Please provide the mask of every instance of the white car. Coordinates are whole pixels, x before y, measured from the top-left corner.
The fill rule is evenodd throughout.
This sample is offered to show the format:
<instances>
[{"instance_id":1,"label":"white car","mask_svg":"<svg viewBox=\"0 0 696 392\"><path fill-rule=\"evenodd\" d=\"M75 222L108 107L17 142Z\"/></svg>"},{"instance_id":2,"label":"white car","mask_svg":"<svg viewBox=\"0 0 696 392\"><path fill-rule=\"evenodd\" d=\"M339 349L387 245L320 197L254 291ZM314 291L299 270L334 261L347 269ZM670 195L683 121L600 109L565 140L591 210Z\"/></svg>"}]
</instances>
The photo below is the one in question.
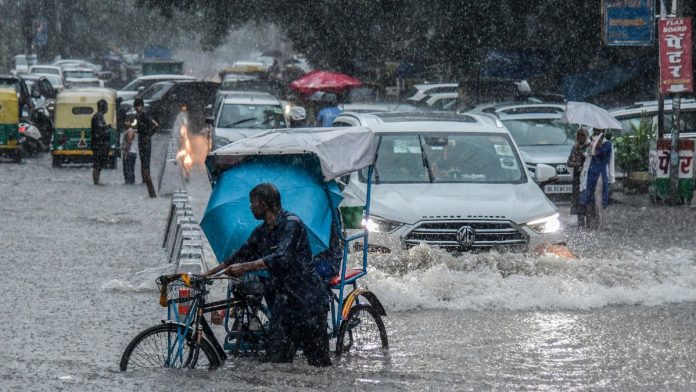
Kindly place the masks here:
<instances>
[{"instance_id":1,"label":"white car","mask_svg":"<svg viewBox=\"0 0 696 392\"><path fill-rule=\"evenodd\" d=\"M56 75L60 78L62 86L63 72L62 68L58 66L46 65L35 65L30 67L29 73L33 74L52 75Z\"/></svg>"},{"instance_id":2,"label":"white car","mask_svg":"<svg viewBox=\"0 0 696 392\"><path fill-rule=\"evenodd\" d=\"M176 80L196 80L196 78L192 76L182 75L169 75L164 74L160 75L148 75L139 77L133 80L117 92L117 96L125 101L133 99L138 94L157 82Z\"/></svg>"},{"instance_id":3,"label":"white car","mask_svg":"<svg viewBox=\"0 0 696 392\"><path fill-rule=\"evenodd\" d=\"M404 94L407 98L407 100L411 101L416 102L420 101L428 95L444 93L457 93L458 87L458 83L440 83L436 84L418 84L414 85Z\"/></svg>"},{"instance_id":4,"label":"white car","mask_svg":"<svg viewBox=\"0 0 696 392\"><path fill-rule=\"evenodd\" d=\"M272 128L287 128L287 123L282 102L271 94L258 92L220 92L214 107L214 117L208 120L213 125L212 140L214 150L233 142Z\"/></svg>"},{"instance_id":5,"label":"white car","mask_svg":"<svg viewBox=\"0 0 696 392\"><path fill-rule=\"evenodd\" d=\"M507 130L499 121L486 116L444 113L375 113L371 114L343 113L335 120L334 125L368 126L380 137L373 177L370 221L365 223L370 231L370 243L375 251L391 251L408 248L421 244L440 247L457 252L496 248L517 251L525 251L543 245L562 243L564 239L557 210L530 176L521 160L518 148ZM342 178L346 206L365 205L367 169ZM556 173L552 167L541 164L536 169L537 181L552 180Z\"/></svg>"},{"instance_id":6,"label":"white car","mask_svg":"<svg viewBox=\"0 0 696 392\"><path fill-rule=\"evenodd\" d=\"M88 68L63 68L64 82L66 88L102 87L104 87L104 82L98 79L97 76L93 70Z\"/></svg>"}]
</instances>

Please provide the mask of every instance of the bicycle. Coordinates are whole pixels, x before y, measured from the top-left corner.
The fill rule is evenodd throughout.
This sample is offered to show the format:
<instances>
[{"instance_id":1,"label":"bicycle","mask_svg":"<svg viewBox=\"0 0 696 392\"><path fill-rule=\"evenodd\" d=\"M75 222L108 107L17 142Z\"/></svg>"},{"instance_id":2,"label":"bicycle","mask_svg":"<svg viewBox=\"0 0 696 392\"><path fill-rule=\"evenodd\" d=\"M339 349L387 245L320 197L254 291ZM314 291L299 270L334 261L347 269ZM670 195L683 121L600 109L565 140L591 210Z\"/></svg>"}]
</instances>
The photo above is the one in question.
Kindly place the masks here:
<instances>
[{"instance_id":1,"label":"bicycle","mask_svg":"<svg viewBox=\"0 0 696 392\"><path fill-rule=\"evenodd\" d=\"M167 320L163 320L161 324L148 328L137 335L127 346L120 361L120 370L124 371L139 368L182 368L215 369L223 364L228 357L203 314L225 309L231 310L237 322L236 330L230 332L227 336L237 340L239 348L244 341L260 343L264 340L259 335L265 335L267 324L262 321L259 314L264 312L262 303L263 289L257 282L244 282L236 278L222 276L210 277L200 277L183 274L163 275L156 280L160 290L160 304L167 307ZM237 288L235 295L224 300L210 302L206 302L206 297L209 292L207 286L217 279L235 281Z\"/></svg>"},{"instance_id":2,"label":"bicycle","mask_svg":"<svg viewBox=\"0 0 696 392\"><path fill-rule=\"evenodd\" d=\"M156 280L160 290L160 304L167 307L167 320L141 332L127 345L120 362L120 371L144 368L181 368L214 370L222 365L229 357L228 353L234 357L257 356L264 352L264 346L268 333L270 312L263 303L263 285L257 280L247 281L226 276L202 277L185 274L163 275ZM375 295L366 290L357 289L356 280L366 273L360 269L354 269L335 277L331 280L331 308L330 337L336 339L336 354L388 348L388 340L382 316L387 314ZM224 310L226 335L223 348L203 314ZM227 280L234 283L228 290L227 299L207 303L208 287L216 280ZM343 299L343 287L350 283L355 288Z\"/></svg>"}]
</instances>

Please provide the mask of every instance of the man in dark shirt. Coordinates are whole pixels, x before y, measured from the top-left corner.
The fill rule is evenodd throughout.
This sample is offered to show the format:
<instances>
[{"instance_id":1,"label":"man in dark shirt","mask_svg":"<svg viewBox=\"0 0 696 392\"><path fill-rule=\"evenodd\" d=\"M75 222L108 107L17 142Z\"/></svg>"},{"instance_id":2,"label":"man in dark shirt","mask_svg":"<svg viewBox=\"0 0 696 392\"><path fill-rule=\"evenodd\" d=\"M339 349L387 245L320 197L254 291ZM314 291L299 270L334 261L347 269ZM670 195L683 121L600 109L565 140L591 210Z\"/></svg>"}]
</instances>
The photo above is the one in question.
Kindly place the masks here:
<instances>
[{"instance_id":1,"label":"man in dark shirt","mask_svg":"<svg viewBox=\"0 0 696 392\"><path fill-rule=\"evenodd\" d=\"M248 271L268 269L271 276L269 288L273 298L271 309L271 320L266 351L269 360L273 362L292 362L297 348L301 344L309 364L315 366L331 366L327 328L328 291L314 269L306 230L300 218L281 208L280 195L275 185L267 183L256 186L250 193L251 211L256 219L264 219L263 223L256 227L244 245L231 257L209 271L206 275L214 275L225 269L227 274L237 277Z\"/></svg>"},{"instance_id":2,"label":"man in dark shirt","mask_svg":"<svg viewBox=\"0 0 696 392\"><path fill-rule=\"evenodd\" d=\"M150 174L151 141L151 137L159 126L159 124L146 113L144 109L144 101L138 97L134 102L134 107L136 111L136 115L138 139L139 156L141 165L141 173L142 181L146 184L148 191L150 197L156 197L156 195Z\"/></svg>"},{"instance_id":3,"label":"man in dark shirt","mask_svg":"<svg viewBox=\"0 0 696 392\"><path fill-rule=\"evenodd\" d=\"M93 181L95 185L99 185L100 172L106 165L108 160L109 144L109 128L111 125L106 123L104 115L108 110L108 105L107 101L102 99L97 102L97 112L92 116L91 123L91 141L93 168Z\"/></svg>"}]
</instances>

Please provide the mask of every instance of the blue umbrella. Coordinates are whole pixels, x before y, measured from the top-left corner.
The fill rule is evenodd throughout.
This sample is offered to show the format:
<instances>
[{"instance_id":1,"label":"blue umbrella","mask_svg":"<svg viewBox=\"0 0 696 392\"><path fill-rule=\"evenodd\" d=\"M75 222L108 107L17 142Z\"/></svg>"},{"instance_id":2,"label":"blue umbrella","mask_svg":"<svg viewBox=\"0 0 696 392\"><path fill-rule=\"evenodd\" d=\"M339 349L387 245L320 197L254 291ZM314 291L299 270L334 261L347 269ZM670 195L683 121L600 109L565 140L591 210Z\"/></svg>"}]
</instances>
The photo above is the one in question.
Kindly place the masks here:
<instances>
[{"instance_id":1,"label":"blue umbrella","mask_svg":"<svg viewBox=\"0 0 696 392\"><path fill-rule=\"evenodd\" d=\"M284 156L275 156L248 160L228 169L219 176L214 184L205 213L201 222L201 226L217 258L221 262L235 253L247 239L255 227L262 223L254 218L250 210L249 192L258 184L266 182L274 184L280 192L283 208L298 215L305 224L312 253L316 255L329 247L330 227L333 217L332 212L342 200L342 193L334 181L324 183L321 178L321 172L307 160Z\"/></svg>"}]
</instances>

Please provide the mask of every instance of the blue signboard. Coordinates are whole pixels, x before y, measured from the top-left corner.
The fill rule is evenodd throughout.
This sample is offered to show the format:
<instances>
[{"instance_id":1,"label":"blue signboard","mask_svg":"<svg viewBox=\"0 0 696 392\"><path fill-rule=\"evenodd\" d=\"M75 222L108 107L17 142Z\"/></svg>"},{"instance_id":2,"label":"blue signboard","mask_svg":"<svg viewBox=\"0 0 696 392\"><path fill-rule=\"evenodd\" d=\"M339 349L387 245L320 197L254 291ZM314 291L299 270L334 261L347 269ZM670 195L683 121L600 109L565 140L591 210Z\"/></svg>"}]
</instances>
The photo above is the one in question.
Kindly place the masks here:
<instances>
[{"instance_id":1,"label":"blue signboard","mask_svg":"<svg viewBox=\"0 0 696 392\"><path fill-rule=\"evenodd\" d=\"M654 44L655 30L655 0L604 0L604 21L605 43L610 46L646 46Z\"/></svg>"}]
</instances>

